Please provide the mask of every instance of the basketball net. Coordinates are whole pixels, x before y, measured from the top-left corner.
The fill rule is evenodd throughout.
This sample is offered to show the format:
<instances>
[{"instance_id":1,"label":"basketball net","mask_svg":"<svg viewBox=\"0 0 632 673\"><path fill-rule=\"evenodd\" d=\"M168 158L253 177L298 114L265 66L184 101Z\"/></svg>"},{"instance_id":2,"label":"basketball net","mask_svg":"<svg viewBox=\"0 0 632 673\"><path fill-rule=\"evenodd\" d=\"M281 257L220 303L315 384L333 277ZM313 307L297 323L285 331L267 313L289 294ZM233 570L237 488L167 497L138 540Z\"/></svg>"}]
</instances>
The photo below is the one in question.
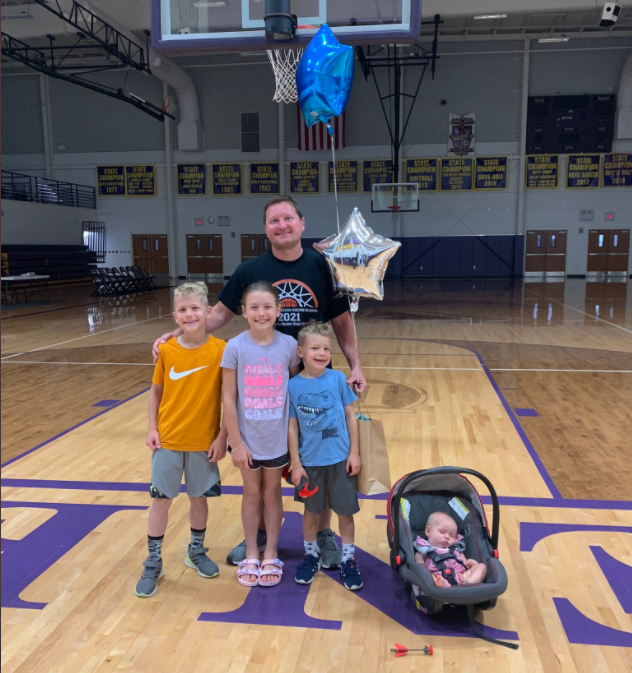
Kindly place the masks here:
<instances>
[{"instance_id":1,"label":"basketball net","mask_svg":"<svg viewBox=\"0 0 632 673\"><path fill-rule=\"evenodd\" d=\"M273 99L274 102L281 103L297 103L298 97L296 82L296 73L297 67L303 53L303 48L291 49L267 50L268 57L272 65L276 83L276 90Z\"/></svg>"},{"instance_id":2,"label":"basketball net","mask_svg":"<svg viewBox=\"0 0 632 673\"><path fill-rule=\"evenodd\" d=\"M171 94L169 94L163 99L162 106L162 111L170 114L174 114L176 110L176 107Z\"/></svg>"}]
</instances>

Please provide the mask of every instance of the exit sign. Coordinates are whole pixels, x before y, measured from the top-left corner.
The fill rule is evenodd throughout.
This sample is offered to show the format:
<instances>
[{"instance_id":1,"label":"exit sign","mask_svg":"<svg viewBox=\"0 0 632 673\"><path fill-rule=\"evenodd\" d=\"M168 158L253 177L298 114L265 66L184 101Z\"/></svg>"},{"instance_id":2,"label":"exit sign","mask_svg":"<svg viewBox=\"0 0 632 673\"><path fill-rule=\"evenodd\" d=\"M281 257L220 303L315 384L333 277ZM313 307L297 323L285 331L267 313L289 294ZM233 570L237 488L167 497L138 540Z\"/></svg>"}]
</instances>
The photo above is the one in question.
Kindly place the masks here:
<instances>
[{"instance_id":1,"label":"exit sign","mask_svg":"<svg viewBox=\"0 0 632 673\"><path fill-rule=\"evenodd\" d=\"M605 221L614 221L615 219L615 213L613 212L606 212L604 216Z\"/></svg>"}]
</instances>

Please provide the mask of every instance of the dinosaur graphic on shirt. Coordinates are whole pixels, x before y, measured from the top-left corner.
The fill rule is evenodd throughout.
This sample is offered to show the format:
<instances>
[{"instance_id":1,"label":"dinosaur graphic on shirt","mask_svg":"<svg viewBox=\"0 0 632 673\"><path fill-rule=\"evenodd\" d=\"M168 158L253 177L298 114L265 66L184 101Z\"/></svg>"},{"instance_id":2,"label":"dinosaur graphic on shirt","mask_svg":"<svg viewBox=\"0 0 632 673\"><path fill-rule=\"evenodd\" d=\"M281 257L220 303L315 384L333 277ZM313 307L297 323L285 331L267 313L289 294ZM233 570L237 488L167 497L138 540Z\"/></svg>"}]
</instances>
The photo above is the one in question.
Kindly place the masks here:
<instances>
[{"instance_id":1,"label":"dinosaur graphic on shirt","mask_svg":"<svg viewBox=\"0 0 632 673\"><path fill-rule=\"evenodd\" d=\"M306 425L309 430L316 432L322 432L322 440L332 437L337 437L343 424L343 417L342 408L338 398L328 391L324 391L319 393L305 393L300 395L297 402L298 411L304 416L312 416L311 420L307 421Z\"/></svg>"}]
</instances>

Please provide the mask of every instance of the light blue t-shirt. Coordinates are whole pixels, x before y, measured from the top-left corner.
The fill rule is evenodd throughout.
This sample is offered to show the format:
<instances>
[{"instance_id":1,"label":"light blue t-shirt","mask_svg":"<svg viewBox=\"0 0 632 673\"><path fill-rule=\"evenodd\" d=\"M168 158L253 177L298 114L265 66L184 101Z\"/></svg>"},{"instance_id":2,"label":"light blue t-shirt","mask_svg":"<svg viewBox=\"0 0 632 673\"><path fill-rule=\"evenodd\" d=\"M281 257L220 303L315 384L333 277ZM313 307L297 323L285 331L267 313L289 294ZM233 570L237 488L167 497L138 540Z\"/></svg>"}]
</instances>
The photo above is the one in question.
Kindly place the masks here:
<instances>
[{"instance_id":1,"label":"light blue t-shirt","mask_svg":"<svg viewBox=\"0 0 632 673\"><path fill-rule=\"evenodd\" d=\"M327 369L317 378L305 378L299 374L289 381L288 388L290 400L290 418L298 418L299 430L299 453L302 464L306 466L319 466L332 465L347 459L350 451L350 441L346 421L344 407L358 399L346 382L343 372Z\"/></svg>"}]
</instances>

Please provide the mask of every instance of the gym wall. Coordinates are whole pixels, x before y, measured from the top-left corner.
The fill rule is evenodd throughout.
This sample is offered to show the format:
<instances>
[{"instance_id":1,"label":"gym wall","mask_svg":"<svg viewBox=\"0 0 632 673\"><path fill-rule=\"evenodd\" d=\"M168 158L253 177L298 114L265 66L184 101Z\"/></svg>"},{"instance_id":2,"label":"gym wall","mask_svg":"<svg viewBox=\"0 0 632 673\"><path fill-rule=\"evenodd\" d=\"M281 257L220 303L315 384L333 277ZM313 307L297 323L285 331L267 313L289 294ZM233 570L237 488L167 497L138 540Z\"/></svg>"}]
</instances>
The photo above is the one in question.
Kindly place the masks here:
<instances>
[{"instance_id":1,"label":"gym wall","mask_svg":"<svg viewBox=\"0 0 632 673\"><path fill-rule=\"evenodd\" d=\"M518 231L518 193L523 57L521 41L441 43L435 81L425 75L406 135L403 157L446 156L449 112L477 112L477 155L509 156L508 187L504 192L436 193L421 195L420 212L401 214L400 233L405 238L483 235L513 237L514 250L522 251L522 231ZM95 186L95 165L128 163L156 165L158 196L150 198L98 198L98 209L93 218L107 223L109 250L106 266L131 264L131 233L168 233L164 125L127 104L60 81L49 80L54 178ZM278 105L272 101L274 79L265 55L244 57L223 55L178 59L194 80L199 98L205 150L197 153L178 151L175 124L170 125L174 150L171 177L175 181L175 162L244 162L244 173L248 162L278 160ZM632 49L630 38L573 40L565 45L531 45L529 95L616 93L622 66ZM596 211L590 228L613 226L603 221L604 211L616 212L616 227L632 227L631 189L572 191L560 189L526 192L524 229L568 229L567 274L582 274L586 270L587 225L578 221L580 208ZM266 196L214 197L207 194L202 197L175 197L175 217L178 245L178 274L186 274L185 234L198 232L223 234L225 275L231 274L240 261L240 234L263 232L262 209ZM2 164L5 169L44 175L44 147L39 74L16 74L10 70L3 72L2 121ZM365 81L358 68L347 110L346 148L336 152L336 159L390 159L390 140L374 83ZM306 160L321 161L321 194L298 196L307 224L306 237L317 238L329 235L336 228L335 198L327 193L325 168L331 153L298 151L295 106L285 106L285 133L286 161ZM396 235L396 224L392 214L371 214L371 194L340 195L340 214L343 221L357 205L373 229L385 235ZM162 99L162 82L132 71L103 74L103 80L156 103ZM240 112L260 112L261 153L247 154L240 151ZM412 69L404 75L404 91L412 93L417 83ZM632 152L632 141L615 141L613 151ZM51 224L45 217L32 223L43 233ZM230 227L217 227L218 215L230 216ZM204 226L196 227L194 218L203 218ZM381 83L386 84L386 71L381 72ZM213 225L206 223L209 216L216 217ZM4 242L12 242L5 231Z\"/></svg>"}]
</instances>

